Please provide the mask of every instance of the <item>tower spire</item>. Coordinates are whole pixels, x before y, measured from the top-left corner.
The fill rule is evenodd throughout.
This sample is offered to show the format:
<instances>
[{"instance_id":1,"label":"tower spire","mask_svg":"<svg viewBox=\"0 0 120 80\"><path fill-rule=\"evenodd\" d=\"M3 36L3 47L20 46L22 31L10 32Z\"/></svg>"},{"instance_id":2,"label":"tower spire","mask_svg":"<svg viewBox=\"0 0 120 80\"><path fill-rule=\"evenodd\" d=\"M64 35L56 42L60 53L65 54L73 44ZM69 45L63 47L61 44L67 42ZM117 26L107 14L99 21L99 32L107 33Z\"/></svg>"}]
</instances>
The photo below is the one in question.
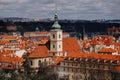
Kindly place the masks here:
<instances>
[{"instance_id":1,"label":"tower spire","mask_svg":"<svg viewBox=\"0 0 120 80\"><path fill-rule=\"evenodd\" d=\"M58 18L57 11L57 4L55 2L55 11L54 20L58 22Z\"/></svg>"},{"instance_id":2,"label":"tower spire","mask_svg":"<svg viewBox=\"0 0 120 80\"><path fill-rule=\"evenodd\" d=\"M54 24L52 25L52 29L60 29L61 27L58 22L58 18L57 11L57 5L55 3L55 11L54 20Z\"/></svg>"},{"instance_id":3,"label":"tower spire","mask_svg":"<svg viewBox=\"0 0 120 80\"><path fill-rule=\"evenodd\" d=\"M57 4L55 2L55 15L57 15Z\"/></svg>"}]
</instances>

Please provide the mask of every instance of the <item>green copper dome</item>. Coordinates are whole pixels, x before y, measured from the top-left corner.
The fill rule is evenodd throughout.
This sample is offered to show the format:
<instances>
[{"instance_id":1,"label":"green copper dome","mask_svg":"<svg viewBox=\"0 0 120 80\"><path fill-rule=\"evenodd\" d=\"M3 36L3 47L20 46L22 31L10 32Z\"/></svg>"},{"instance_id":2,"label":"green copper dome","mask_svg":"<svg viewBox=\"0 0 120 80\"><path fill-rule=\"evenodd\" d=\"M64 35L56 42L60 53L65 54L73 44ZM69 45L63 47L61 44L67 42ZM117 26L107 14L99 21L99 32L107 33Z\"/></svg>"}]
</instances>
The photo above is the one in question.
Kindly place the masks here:
<instances>
[{"instance_id":1,"label":"green copper dome","mask_svg":"<svg viewBox=\"0 0 120 80\"><path fill-rule=\"evenodd\" d=\"M58 17L56 13L54 17L55 20L53 26L52 24L52 29L61 29L61 27L58 22Z\"/></svg>"}]
</instances>

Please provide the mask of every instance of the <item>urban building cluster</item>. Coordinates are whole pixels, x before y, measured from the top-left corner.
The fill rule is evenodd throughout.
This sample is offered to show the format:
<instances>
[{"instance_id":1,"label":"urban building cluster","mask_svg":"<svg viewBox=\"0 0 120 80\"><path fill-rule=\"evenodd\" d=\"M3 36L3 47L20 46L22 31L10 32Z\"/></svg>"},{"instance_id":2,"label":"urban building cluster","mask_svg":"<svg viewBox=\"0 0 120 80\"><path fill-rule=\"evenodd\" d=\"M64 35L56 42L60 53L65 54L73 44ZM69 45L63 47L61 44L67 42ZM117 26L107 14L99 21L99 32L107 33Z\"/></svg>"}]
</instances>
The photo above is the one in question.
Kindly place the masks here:
<instances>
[{"instance_id":1,"label":"urban building cluster","mask_svg":"<svg viewBox=\"0 0 120 80\"><path fill-rule=\"evenodd\" d=\"M23 37L19 34L21 33L4 34L0 35L0 69L13 69L17 70L19 69L24 70L23 66L23 62L26 60L23 57L28 54L30 54L28 56L30 60L30 68L36 71L38 71L39 65L41 63L45 63L48 65L52 65L54 66L54 70L58 75L59 79L63 78L67 80L120 80L120 42L116 40L113 36L109 35L101 35L95 36L91 39L87 38L87 36L84 37L84 41L74 37L70 37L69 33L65 32L62 31L61 27L58 22L58 17L59 16L55 15L55 20L49 32L39 32L39 30L35 32L25 32Z\"/></svg>"}]
</instances>

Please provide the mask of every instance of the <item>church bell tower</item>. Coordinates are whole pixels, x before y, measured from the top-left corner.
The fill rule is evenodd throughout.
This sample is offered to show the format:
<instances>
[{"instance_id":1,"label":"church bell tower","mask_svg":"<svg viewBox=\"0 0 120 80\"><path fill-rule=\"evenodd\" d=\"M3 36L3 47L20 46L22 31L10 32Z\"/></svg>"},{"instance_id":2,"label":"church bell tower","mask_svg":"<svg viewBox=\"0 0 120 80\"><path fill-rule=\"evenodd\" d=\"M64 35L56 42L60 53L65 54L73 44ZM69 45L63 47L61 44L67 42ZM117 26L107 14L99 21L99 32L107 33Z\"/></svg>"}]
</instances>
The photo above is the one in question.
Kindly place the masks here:
<instances>
[{"instance_id":1,"label":"church bell tower","mask_svg":"<svg viewBox=\"0 0 120 80\"><path fill-rule=\"evenodd\" d=\"M61 27L58 22L58 16L59 15L55 14L54 19L54 24L53 24L51 29L50 32L51 36L50 34L50 52L51 56L55 57L60 56L62 56L62 31Z\"/></svg>"}]
</instances>

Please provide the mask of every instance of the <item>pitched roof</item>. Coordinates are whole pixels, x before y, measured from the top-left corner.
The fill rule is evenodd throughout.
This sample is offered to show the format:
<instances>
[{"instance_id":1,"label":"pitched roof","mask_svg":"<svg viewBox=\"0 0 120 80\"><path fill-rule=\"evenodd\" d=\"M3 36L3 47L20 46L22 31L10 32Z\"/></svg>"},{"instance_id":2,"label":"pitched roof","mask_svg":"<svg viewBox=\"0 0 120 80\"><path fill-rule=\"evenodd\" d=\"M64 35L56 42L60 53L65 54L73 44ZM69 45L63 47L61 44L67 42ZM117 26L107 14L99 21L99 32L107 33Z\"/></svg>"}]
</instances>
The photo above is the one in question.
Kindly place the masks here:
<instances>
[{"instance_id":1,"label":"pitched roof","mask_svg":"<svg viewBox=\"0 0 120 80\"><path fill-rule=\"evenodd\" d=\"M54 64L56 65L63 61L66 61L64 59L66 58L63 57L57 57L57 58Z\"/></svg>"},{"instance_id":2,"label":"pitched roof","mask_svg":"<svg viewBox=\"0 0 120 80\"><path fill-rule=\"evenodd\" d=\"M113 66L115 61L116 63L117 61L117 65L114 66L116 66L114 70L112 71L119 72L120 72L120 56L112 55L104 54L90 53L76 53L72 54L74 53L70 53L64 58L58 58L58 60L56 60L55 65L59 65L59 63L64 61L68 59L68 58L76 60L79 59L88 59L86 60L92 59L94 63L94 60L99 61L97 60L102 61L104 60L105 64L109 61L113 62Z\"/></svg>"},{"instance_id":3,"label":"pitched roof","mask_svg":"<svg viewBox=\"0 0 120 80\"><path fill-rule=\"evenodd\" d=\"M63 52L77 52L81 51L81 49L76 39L74 38L63 38Z\"/></svg>"},{"instance_id":4,"label":"pitched roof","mask_svg":"<svg viewBox=\"0 0 120 80\"><path fill-rule=\"evenodd\" d=\"M49 32L25 32L25 34L49 34Z\"/></svg>"},{"instance_id":5,"label":"pitched roof","mask_svg":"<svg viewBox=\"0 0 120 80\"><path fill-rule=\"evenodd\" d=\"M100 52L111 53L116 52L116 50L111 48L103 48L98 51L100 54Z\"/></svg>"},{"instance_id":6,"label":"pitched roof","mask_svg":"<svg viewBox=\"0 0 120 80\"><path fill-rule=\"evenodd\" d=\"M95 37L91 42L92 45L99 45L100 43Z\"/></svg>"},{"instance_id":7,"label":"pitched roof","mask_svg":"<svg viewBox=\"0 0 120 80\"><path fill-rule=\"evenodd\" d=\"M48 50L46 46L37 46L34 50L34 52L33 50L29 56L31 58L41 58L50 57L49 52L48 54Z\"/></svg>"},{"instance_id":8,"label":"pitched roof","mask_svg":"<svg viewBox=\"0 0 120 80\"><path fill-rule=\"evenodd\" d=\"M73 53L75 54L71 53L67 55L67 57L76 58L91 58L105 60L120 60L120 56L114 55L103 54L91 53Z\"/></svg>"},{"instance_id":9,"label":"pitched roof","mask_svg":"<svg viewBox=\"0 0 120 80\"><path fill-rule=\"evenodd\" d=\"M23 62L24 60L24 59L19 57L16 55L12 53L4 53L0 55L0 62L1 62L5 63L3 62L7 63L5 62L10 63L14 63L14 64L18 62Z\"/></svg>"}]
</instances>

